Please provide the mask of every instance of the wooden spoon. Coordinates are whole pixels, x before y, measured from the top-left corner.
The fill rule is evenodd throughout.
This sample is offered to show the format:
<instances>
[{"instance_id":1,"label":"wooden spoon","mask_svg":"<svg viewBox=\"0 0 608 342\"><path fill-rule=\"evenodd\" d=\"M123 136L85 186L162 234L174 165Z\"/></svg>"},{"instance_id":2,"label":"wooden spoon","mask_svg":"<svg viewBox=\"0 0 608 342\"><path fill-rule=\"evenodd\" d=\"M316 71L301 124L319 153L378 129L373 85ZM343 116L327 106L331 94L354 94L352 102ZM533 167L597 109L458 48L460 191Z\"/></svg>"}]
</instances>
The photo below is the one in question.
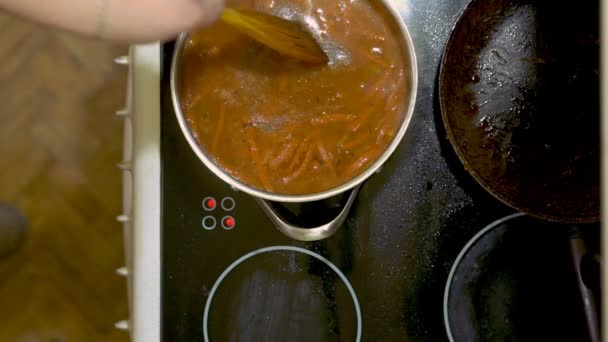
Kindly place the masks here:
<instances>
[{"instance_id":1,"label":"wooden spoon","mask_svg":"<svg viewBox=\"0 0 608 342\"><path fill-rule=\"evenodd\" d=\"M227 8L222 11L221 19L228 24L262 44L271 48L279 53L305 62L317 64L324 64L328 62L328 58L310 32L302 28L298 23L265 13L249 10L240 10Z\"/></svg>"}]
</instances>

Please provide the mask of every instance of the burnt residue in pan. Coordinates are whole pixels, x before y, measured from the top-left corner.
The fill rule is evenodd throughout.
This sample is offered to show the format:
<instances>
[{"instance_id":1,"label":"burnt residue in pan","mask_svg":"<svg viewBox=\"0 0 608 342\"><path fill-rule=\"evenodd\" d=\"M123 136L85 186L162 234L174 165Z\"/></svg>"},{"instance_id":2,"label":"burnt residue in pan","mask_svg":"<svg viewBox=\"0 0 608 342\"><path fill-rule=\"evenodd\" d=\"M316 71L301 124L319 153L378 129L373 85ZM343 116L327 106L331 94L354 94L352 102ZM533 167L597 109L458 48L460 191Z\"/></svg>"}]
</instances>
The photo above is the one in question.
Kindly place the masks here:
<instances>
[{"instance_id":1,"label":"burnt residue in pan","mask_svg":"<svg viewBox=\"0 0 608 342\"><path fill-rule=\"evenodd\" d=\"M581 222L597 221L599 216L599 42L597 1L582 1L574 6L554 2L523 0L481 1L473 0L463 13L451 37L443 59L440 80L441 108L448 136L465 167L487 190L507 204L536 216L558 221Z\"/></svg>"}]
</instances>

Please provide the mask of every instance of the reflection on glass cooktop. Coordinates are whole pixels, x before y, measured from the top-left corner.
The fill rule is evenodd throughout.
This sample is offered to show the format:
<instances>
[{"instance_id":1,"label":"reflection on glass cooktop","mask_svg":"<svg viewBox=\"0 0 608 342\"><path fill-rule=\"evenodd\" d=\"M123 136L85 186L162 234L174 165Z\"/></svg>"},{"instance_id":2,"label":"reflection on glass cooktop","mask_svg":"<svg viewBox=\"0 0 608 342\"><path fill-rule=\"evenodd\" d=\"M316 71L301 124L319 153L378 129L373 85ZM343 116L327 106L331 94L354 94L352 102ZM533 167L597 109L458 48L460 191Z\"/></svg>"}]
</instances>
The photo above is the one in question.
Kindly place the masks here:
<instances>
[{"instance_id":1,"label":"reflection on glass cooktop","mask_svg":"<svg viewBox=\"0 0 608 342\"><path fill-rule=\"evenodd\" d=\"M351 341L359 339L362 325L361 320L360 306L353 288L347 278L333 263L321 256L308 250L290 246L275 246L254 251L240 258L228 267L216 281L207 301L203 319L205 339L212 341Z\"/></svg>"},{"instance_id":2,"label":"reflection on glass cooktop","mask_svg":"<svg viewBox=\"0 0 608 342\"><path fill-rule=\"evenodd\" d=\"M169 76L173 44L164 45L164 66L162 84L161 146L162 160L162 341L355 341L359 335L361 341L446 341L447 337L443 322L442 304L444 288L453 262L468 240L487 224L514 212L488 195L468 176L445 138L437 101L436 85L439 60L450 30L467 0L400 0L398 6L414 40L418 59L419 87L414 117L400 146L383 169L364 184L345 224L330 238L317 242L296 242L280 233L252 198L244 193L236 192L206 169L189 147L179 129L171 103ZM309 206L286 206L283 216L309 227L330 217L340 208L341 198Z\"/></svg>"}]
</instances>

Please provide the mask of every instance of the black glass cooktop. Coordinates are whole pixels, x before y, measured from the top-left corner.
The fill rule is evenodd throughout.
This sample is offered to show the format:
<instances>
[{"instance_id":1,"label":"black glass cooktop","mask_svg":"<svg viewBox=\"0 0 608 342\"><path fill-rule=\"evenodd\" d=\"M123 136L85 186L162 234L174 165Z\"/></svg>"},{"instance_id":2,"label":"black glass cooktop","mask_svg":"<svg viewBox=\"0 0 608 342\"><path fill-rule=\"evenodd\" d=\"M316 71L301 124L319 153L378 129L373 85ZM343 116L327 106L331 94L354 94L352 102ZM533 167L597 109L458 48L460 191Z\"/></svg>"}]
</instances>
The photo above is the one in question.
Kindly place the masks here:
<instances>
[{"instance_id":1,"label":"black glass cooktop","mask_svg":"<svg viewBox=\"0 0 608 342\"><path fill-rule=\"evenodd\" d=\"M390 341L447 341L443 320L442 301L448 273L459 252L472 237L485 226L514 212L484 192L468 175L456 157L445 136L437 99L437 77L440 57L451 28L467 0L401 0L401 13L413 37L418 59L419 77L418 96L413 120L399 148L383 169L364 184L346 222L335 235L325 240L307 243L291 240L278 231L251 196L233 190L207 170L191 150L179 129L171 103L169 77L173 44L163 46L162 105L162 341ZM302 214L291 219L302 220L311 215Z\"/></svg>"}]
</instances>

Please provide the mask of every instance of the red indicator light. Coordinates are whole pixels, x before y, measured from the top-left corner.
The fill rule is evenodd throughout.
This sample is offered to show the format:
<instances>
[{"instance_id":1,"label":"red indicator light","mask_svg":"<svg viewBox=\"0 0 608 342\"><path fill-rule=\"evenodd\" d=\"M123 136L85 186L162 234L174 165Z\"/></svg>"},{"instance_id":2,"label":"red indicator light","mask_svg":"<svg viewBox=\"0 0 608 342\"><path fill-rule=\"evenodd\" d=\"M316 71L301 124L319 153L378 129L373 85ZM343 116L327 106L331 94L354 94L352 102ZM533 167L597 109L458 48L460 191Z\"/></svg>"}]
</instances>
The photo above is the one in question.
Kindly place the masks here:
<instances>
[{"instance_id":1,"label":"red indicator light","mask_svg":"<svg viewBox=\"0 0 608 342\"><path fill-rule=\"evenodd\" d=\"M235 220L233 218L229 217L225 219L224 224L225 226L229 228L234 226L235 222Z\"/></svg>"},{"instance_id":2,"label":"red indicator light","mask_svg":"<svg viewBox=\"0 0 608 342\"><path fill-rule=\"evenodd\" d=\"M217 201L212 197L206 197L202 202L202 204L203 208L207 211L212 211L216 209L217 205Z\"/></svg>"}]
</instances>

